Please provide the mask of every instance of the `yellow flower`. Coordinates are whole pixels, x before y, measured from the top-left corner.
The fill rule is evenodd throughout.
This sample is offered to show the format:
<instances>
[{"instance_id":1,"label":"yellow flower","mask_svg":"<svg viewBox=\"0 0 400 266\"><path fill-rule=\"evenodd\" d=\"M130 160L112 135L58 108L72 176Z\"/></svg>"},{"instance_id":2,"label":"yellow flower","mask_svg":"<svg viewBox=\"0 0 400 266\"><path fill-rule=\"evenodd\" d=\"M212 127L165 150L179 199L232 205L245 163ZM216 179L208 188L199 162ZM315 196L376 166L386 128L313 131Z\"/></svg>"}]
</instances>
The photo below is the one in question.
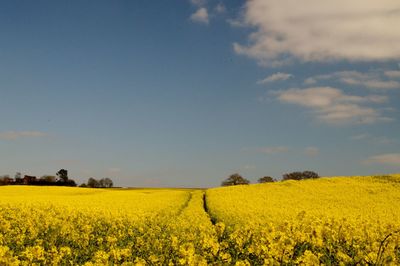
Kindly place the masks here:
<instances>
[{"instance_id":1,"label":"yellow flower","mask_svg":"<svg viewBox=\"0 0 400 266\"><path fill-rule=\"evenodd\" d=\"M303 254L303 255L298 258L296 262L297 263L301 265L320 265L320 263L319 258L310 251L308 250L306 250Z\"/></svg>"}]
</instances>

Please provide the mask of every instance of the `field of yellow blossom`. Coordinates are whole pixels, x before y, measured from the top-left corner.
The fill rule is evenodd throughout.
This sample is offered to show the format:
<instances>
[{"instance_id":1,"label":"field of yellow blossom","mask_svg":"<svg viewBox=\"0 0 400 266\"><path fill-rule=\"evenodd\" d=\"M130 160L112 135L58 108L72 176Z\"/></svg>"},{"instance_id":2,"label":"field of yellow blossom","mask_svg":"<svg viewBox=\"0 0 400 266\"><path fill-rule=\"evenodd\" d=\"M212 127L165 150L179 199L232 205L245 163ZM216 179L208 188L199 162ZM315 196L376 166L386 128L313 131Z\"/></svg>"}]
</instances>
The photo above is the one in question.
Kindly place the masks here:
<instances>
[{"instance_id":1,"label":"field of yellow blossom","mask_svg":"<svg viewBox=\"0 0 400 266\"><path fill-rule=\"evenodd\" d=\"M205 190L187 189L100 189L57 187L10 186L0 187L0 265L277 265L281 264L326 265L387 264L400 265L400 175L369 177L340 177L298 181L288 181L254 185L214 188Z\"/></svg>"},{"instance_id":2,"label":"field of yellow blossom","mask_svg":"<svg viewBox=\"0 0 400 266\"><path fill-rule=\"evenodd\" d=\"M341 177L296 181L290 181L244 186L211 189L207 191L207 205L211 215L216 221L223 222L227 227L224 237L230 246L231 253L235 260L250 261L254 264L263 264L348 265L385 264L400 265L400 174L391 176L361 177Z\"/></svg>"}]
</instances>

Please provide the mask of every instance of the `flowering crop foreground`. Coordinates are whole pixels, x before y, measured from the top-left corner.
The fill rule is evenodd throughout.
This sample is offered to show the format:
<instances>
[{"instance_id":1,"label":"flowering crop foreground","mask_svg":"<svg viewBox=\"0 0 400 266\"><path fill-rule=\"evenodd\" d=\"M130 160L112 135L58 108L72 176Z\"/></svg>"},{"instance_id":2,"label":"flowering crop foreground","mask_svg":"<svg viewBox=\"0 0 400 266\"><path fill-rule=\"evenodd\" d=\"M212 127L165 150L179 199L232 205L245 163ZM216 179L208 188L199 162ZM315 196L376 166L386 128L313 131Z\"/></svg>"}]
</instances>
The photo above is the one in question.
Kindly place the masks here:
<instances>
[{"instance_id":1,"label":"flowering crop foreground","mask_svg":"<svg viewBox=\"0 0 400 266\"><path fill-rule=\"evenodd\" d=\"M256 185L215 188L206 190L164 189L144 189L130 190L16 186L0 187L0 265L281 265L331 265L400 264L400 174L382 177L342 177L300 181L289 181Z\"/></svg>"}]
</instances>

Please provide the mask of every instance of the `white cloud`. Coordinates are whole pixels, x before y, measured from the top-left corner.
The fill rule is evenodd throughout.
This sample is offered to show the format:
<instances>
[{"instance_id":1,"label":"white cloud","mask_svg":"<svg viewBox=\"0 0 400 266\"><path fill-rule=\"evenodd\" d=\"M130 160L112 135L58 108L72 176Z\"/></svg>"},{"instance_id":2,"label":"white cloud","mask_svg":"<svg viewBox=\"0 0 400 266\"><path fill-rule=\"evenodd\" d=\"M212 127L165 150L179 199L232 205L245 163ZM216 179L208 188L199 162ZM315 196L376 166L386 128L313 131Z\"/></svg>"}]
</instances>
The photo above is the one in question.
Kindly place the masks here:
<instances>
[{"instance_id":1,"label":"white cloud","mask_svg":"<svg viewBox=\"0 0 400 266\"><path fill-rule=\"evenodd\" d=\"M230 18L225 21L230 25L230 26L239 28L246 27L246 25L242 20L236 19L232 19Z\"/></svg>"},{"instance_id":2,"label":"white cloud","mask_svg":"<svg viewBox=\"0 0 400 266\"><path fill-rule=\"evenodd\" d=\"M380 121L388 121L391 119L381 115L379 110L372 108L369 104L376 103L382 103L386 101L388 97L384 96L375 95L361 96L349 95L338 89L329 87L310 87L312 88L300 89L295 89L297 88L273 92L279 101L291 104L299 105L311 109L316 116L320 121L332 124L345 124L349 123L368 124Z\"/></svg>"},{"instance_id":3,"label":"white cloud","mask_svg":"<svg viewBox=\"0 0 400 266\"><path fill-rule=\"evenodd\" d=\"M315 77L309 77L311 78L306 78L308 79L304 80L304 84L309 85L313 85L317 83L317 79L313 78Z\"/></svg>"},{"instance_id":4,"label":"white cloud","mask_svg":"<svg viewBox=\"0 0 400 266\"><path fill-rule=\"evenodd\" d=\"M369 143L382 145L386 145L395 143L399 142L395 139L393 139L383 136L375 136L365 133L363 134L355 135L349 138L352 140L361 141L366 141Z\"/></svg>"},{"instance_id":5,"label":"white cloud","mask_svg":"<svg viewBox=\"0 0 400 266\"><path fill-rule=\"evenodd\" d=\"M273 74L263 79L258 81L257 84L264 84L273 82L278 81L283 81L288 79L294 76L291 74L278 72L278 73Z\"/></svg>"},{"instance_id":6,"label":"white cloud","mask_svg":"<svg viewBox=\"0 0 400 266\"><path fill-rule=\"evenodd\" d=\"M357 71L341 71L339 72L335 72L330 74L320 75L308 78L304 82L304 84L309 85L315 84L320 81L330 80L334 80L341 83L349 85L362 86L371 89L381 89L383 90L400 88L400 82L391 80L383 80L381 77L381 73L376 71L371 71L366 73L362 73ZM385 74L392 71L386 71Z\"/></svg>"},{"instance_id":7,"label":"white cloud","mask_svg":"<svg viewBox=\"0 0 400 266\"><path fill-rule=\"evenodd\" d=\"M400 71L385 71L384 73L387 77L392 78L400 78Z\"/></svg>"},{"instance_id":8,"label":"white cloud","mask_svg":"<svg viewBox=\"0 0 400 266\"><path fill-rule=\"evenodd\" d=\"M374 80L371 80L364 82L357 81L353 84L359 85L363 85L367 87L368 88L370 88L375 89L373 88L382 89L389 89L400 88L400 83L396 81L388 81ZM350 84L349 82L348 84Z\"/></svg>"},{"instance_id":9,"label":"white cloud","mask_svg":"<svg viewBox=\"0 0 400 266\"><path fill-rule=\"evenodd\" d=\"M193 22L200 23L208 24L209 22L209 18L207 9L203 7L201 7L194 13L190 16L190 18Z\"/></svg>"},{"instance_id":10,"label":"white cloud","mask_svg":"<svg viewBox=\"0 0 400 266\"><path fill-rule=\"evenodd\" d=\"M284 146L278 146L276 147L267 147L257 148L256 151L260 153L273 154L280 153L284 153L289 151L289 148Z\"/></svg>"},{"instance_id":11,"label":"white cloud","mask_svg":"<svg viewBox=\"0 0 400 266\"><path fill-rule=\"evenodd\" d=\"M256 29L249 36L249 43L245 45L234 43L234 50L239 54L246 55L257 60L260 64L269 66L283 64L294 59L302 61L316 61L320 62L340 60L357 61L379 61L400 59L400 32L395 25L400 25L400 1L396 0L327 0L323 1L319 0L279 0L253 0L245 2L244 23Z\"/></svg>"},{"instance_id":12,"label":"white cloud","mask_svg":"<svg viewBox=\"0 0 400 266\"><path fill-rule=\"evenodd\" d=\"M340 72L333 73L333 76L339 79L343 83L350 85L357 85L362 86L373 89L389 89L400 88L400 83L396 81L392 81L390 80L386 81L384 80L380 80L377 74L372 72L368 73L363 73L355 71L344 71Z\"/></svg>"},{"instance_id":13,"label":"white cloud","mask_svg":"<svg viewBox=\"0 0 400 266\"><path fill-rule=\"evenodd\" d=\"M367 163L374 163L388 165L400 167L400 153L390 153L386 154L382 154L369 157L368 159L363 162Z\"/></svg>"},{"instance_id":14,"label":"white cloud","mask_svg":"<svg viewBox=\"0 0 400 266\"><path fill-rule=\"evenodd\" d=\"M304 154L308 155L306 156L314 157L318 155L319 153L319 149L316 147L308 147L304 149Z\"/></svg>"},{"instance_id":15,"label":"white cloud","mask_svg":"<svg viewBox=\"0 0 400 266\"><path fill-rule=\"evenodd\" d=\"M218 13L222 13L226 12L226 8L224 4L220 3L215 7L215 11Z\"/></svg>"},{"instance_id":16,"label":"white cloud","mask_svg":"<svg viewBox=\"0 0 400 266\"><path fill-rule=\"evenodd\" d=\"M46 133L37 131L8 131L6 132L0 132L0 139L7 140L14 140L22 138L37 138L49 136Z\"/></svg>"}]
</instances>

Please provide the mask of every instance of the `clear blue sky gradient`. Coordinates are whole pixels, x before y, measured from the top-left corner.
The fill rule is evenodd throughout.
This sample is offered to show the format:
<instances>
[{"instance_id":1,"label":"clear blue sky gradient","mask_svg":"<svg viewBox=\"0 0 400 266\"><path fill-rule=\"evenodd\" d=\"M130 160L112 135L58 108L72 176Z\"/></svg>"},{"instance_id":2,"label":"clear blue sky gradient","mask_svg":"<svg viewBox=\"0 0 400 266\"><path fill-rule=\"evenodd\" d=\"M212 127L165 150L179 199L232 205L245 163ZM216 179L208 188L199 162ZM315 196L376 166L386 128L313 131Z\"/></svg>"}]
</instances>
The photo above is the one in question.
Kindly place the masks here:
<instances>
[{"instance_id":1,"label":"clear blue sky gradient","mask_svg":"<svg viewBox=\"0 0 400 266\"><path fill-rule=\"evenodd\" d=\"M226 21L237 17L243 8L242 1L225 1L226 13L212 15L209 25L192 22L188 17L198 9L188 1L1 1L0 6L0 132L43 132L45 137L0 138L0 174L14 175L16 171L33 175L55 174L61 168L69 169L69 175L80 183L91 177L111 177L117 186L150 186L207 187L217 186L230 174L237 172L254 182L264 174L279 178L286 172L300 170L313 170L323 175L365 175L379 173L400 172L400 166L364 162L370 157L379 154L400 153L399 89L386 92L390 99L382 108L391 108L390 115L394 121L368 124L332 125L316 121L307 109L277 101L267 92L281 89L304 87L303 80L311 76L346 70L365 71L372 69L398 70L397 61L352 63L347 62L325 63L296 63L276 68L261 67L253 60L233 52L233 42L245 43L251 27L233 27ZM257 81L277 72L293 74L292 79L260 86ZM287 147L281 152L261 152L267 147ZM316 156L307 155L304 151L308 146L319 150ZM362 89L354 87L345 91L357 95ZM327 81L324 85L335 86L334 81ZM209 0L209 10L217 3ZM355 141L357 135L367 136Z\"/></svg>"}]
</instances>

